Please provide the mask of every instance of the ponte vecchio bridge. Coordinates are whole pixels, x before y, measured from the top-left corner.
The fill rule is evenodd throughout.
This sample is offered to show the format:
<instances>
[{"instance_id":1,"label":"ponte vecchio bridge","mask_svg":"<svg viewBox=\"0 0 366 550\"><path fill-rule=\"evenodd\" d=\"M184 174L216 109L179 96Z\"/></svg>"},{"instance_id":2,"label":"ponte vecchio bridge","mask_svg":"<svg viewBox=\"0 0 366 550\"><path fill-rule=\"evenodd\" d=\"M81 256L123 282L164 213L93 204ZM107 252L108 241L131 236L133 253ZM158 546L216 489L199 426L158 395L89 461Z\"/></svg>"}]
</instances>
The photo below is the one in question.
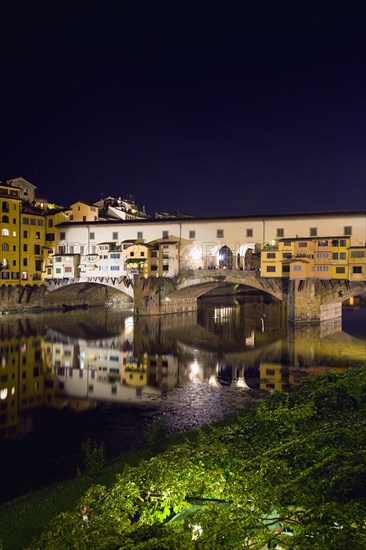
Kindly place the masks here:
<instances>
[{"instance_id":1,"label":"ponte vecchio bridge","mask_svg":"<svg viewBox=\"0 0 366 550\"><path fill-rule=\"evenodd\" d=\"M263 278L258 271L224 270L200 270L186 270L173 277L144 277L139 275L119 277L90 277L53 281L49 281L47 292L53 292L74 284L101 285L122 292L127 300L133 303L134 313L138 315L157 315L198 310L198 298L212 291L222 289L233 294L245 288L263 292L275 299L282 301L287 309L287 316L289 321L296 324L305 323L316 323L341 317L342 311L342 302L354 296L366 293L366 281L328 280L291 280L284 278Z\"/></svg>"}]
</instances>

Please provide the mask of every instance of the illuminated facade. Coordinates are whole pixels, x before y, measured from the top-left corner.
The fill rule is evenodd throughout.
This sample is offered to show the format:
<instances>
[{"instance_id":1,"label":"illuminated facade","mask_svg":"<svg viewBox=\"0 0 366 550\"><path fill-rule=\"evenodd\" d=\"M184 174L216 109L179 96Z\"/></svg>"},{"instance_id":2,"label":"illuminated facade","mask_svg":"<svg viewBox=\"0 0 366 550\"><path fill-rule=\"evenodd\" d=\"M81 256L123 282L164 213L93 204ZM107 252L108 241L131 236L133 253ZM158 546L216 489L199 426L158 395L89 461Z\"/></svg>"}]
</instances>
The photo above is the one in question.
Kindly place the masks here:
<instances>
[{"instance_id":1,"label":"illuminated facade","mask_svg":"<svg viewBox=\"0 0 366 550\"><path fill-rule=\"evenodd\" d=\"M310 278L315 279L366 280L365 261L365 246L351 247L351 236L343 236L339 237L307 238L280 239L263 245L261 252L261 276L266 278L271 277L286 277L293 280Z\"/></svg>"}]
</instances>

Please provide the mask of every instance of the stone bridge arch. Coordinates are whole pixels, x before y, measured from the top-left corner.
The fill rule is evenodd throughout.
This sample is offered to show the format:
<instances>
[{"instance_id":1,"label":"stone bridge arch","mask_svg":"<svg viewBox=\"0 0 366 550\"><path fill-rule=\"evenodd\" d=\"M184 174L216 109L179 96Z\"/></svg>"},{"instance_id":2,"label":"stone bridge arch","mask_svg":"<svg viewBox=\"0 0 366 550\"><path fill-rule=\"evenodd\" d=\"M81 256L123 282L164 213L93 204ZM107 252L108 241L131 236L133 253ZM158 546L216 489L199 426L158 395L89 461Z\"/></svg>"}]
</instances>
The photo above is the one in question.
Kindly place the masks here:
<instances>
[{"instance_id":1,"label":"stone bridge arch","mask_svg":"<svg viewBox=\"0 0 366 550\"><path fill-rule=\"evenodd\" d=\"M130 278L130 284L125 285L125 281L120 281L116 278L90 278L85 279L64 279L48 280L45 296L45 302L48 308L60 308L64 303L74 306L82 304L86 304L90 306L100 305L120 307L133 302L134 293L133 282Z\"/></svg>"},{"instance_id":2,"label":"stone bridge arch","mask_svg":"<svg viewBox=\"0 0 366 550\"><path fill-rule=\"evenodd\" d=\"M193 270L182 274L176 278L174 291L169 295L171 296L175 293L182 293L183 289L189 289L197 298L215 288L219 288L230 284L235 286L244 285L266 293L279 300L283 300L288 286L288 280L281 278L264 278L260 277L260 272L252 271L230 270Z\"/></svg>"},{"instance_id":3,"label":"stone bridge arch","mask_svg":"<svg viewBox=\"0 0 366 550\"><path fill-rule=\"evenodd\" d=\"M279 301L284 299L288 281L284 279L260 279L260 272L232 270L200 270L188 270L173 278L159 277L140 278L136 276L134 283L135 294L134 299L135 313L139 315L148 315L197 310L197 299L210 291L230 285L236 289L241 285L245 285L268 294Z\"/></svg>"}]
</instances>

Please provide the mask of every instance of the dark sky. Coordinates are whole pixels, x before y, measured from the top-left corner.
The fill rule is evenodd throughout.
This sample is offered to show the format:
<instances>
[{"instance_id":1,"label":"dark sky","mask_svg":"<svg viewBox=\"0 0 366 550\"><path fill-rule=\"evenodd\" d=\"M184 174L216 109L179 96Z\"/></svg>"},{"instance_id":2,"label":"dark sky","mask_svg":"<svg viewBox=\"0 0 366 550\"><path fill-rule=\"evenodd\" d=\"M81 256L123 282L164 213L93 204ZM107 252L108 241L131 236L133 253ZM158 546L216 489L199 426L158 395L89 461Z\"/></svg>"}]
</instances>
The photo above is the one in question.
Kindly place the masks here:
<instances>
[{"instance_id":1,"label":"dark sky","mask_svg":"<svg viewBox=\"0 0 366 550\"><path fill-rule=\"evenodd\" d=\"M241 215L366 208L365 140L365 51L365 0L236 0L104 1L0 0L0 95L1 115L0 180L21 176L37 186L38 194L65 206L79 199L93 202L106 195L132 197L152 215L155 211L188 212L194 215Z\"/></svg>"}]
</instances>

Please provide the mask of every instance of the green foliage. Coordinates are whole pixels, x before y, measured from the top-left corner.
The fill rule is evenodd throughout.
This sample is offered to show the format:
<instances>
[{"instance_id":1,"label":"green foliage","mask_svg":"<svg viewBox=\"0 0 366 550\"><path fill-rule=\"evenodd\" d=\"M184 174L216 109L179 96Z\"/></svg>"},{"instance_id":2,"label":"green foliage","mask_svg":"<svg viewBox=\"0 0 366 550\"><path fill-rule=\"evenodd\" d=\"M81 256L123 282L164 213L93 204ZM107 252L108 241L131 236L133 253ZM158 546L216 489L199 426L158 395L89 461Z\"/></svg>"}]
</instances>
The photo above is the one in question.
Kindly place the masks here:
<instances>
[{"instance_id":1,"label":"green foliage","mask_svg":"<svg viewBox=\"0 0 366 550\"><path fill-rule=\"evenodd\" d=\"M56 517L31 549L56 548L145 549L236 549L241 548L262 549L268 546L286 548L351 549L357 550L365 547L366 533L366 373L366 366L342 374L313 379L292 395L275 394L262 402L257 408L230 425L201 430L194 442L187 441L171 446L165 451L134 466L125 466L112 487L94 486L85 494L76 511ZM159 430L163 427L158 425L154 437L160 452L163 448Z\"/></svg>"},{"instance_id":2,"label":"green foliage","mask_svg":"<svg viewBox=\"0 0 366 550\"><path fill-rule=\"evenodd\" d=\"M82 446L84 457L85 472L90 475L94 476L100 472L105 465L105 454L103 445L98 446L96 443L88 439Z\"/></svg>"},{"instance_id":3,"label":"green foliage","mask_svg":"<svg viewBox=\"0 0 366 550\"><path fill-rule=\"evenodd\" d=\"M164 421L160 419L156 419L158 420L154 420L147 433L147 439L148 443L153 450L157 452L162 450L165 446L167 442L168 438L168 430L166 425Z\"/></svg>"}]
</instances>

